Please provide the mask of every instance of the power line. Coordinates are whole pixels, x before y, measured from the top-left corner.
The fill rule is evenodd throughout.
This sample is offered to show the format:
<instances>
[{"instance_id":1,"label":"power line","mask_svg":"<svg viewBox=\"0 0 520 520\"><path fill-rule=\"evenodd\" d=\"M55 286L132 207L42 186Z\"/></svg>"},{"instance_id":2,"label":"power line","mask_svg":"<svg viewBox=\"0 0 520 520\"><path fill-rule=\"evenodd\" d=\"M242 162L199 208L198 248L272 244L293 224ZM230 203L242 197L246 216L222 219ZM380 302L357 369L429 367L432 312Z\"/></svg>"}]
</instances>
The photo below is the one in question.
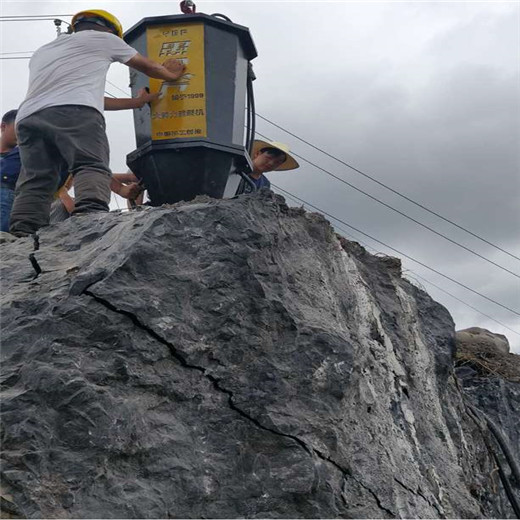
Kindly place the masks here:
<instances>
[{"instance_id":1,"label":"power line","mask_svg":"<svg viewBox=\"0 0 520 520\"><path fill-rule=\"evenodd\" d=\"M343 220L304 200L276 185L272 183L271 184L281 191L288 194L297 199L301 202L352 229L392 250L414 262L447 279L454 283L507 310L520 317L520 313L490 298L479 292L427 265L422 262L383 242L354 227Z\"/></svg>"},{"instance_id":2,"label":"power line","mask_svg":"<svg viewBox=\"0 0 520 520\"><path fill-rule=\"evenodd\" d=\"M356 190L397 213L454 244L464 249L482 259L520 279L520 276L506 268L482 255L439 232L415 219L355 186L330 172L295 153L292 154L343 183ZM366 174L347 164L285 129L273 122L262 116L257 114L261 118L286 132L312 147L333 158L339 162L358 172L390 190L402 196L400 193L374 179ZM105 81L124 94L129 95L124 91L108 79ZM422 207L423 206L404 196L402 197ZM442 216L438 215L444 220L456 225ZM261 136L267 139L269 139L261 133L257 133ZM427 211L432 212L428 208L424 207ZM4 58L7 59L17 59L15 58ZM115 97L108 93L111 97Z\"/></svg>"},{"instance_id":3,"label":"power line","mask_svg":"<svg viewBox=\"0 0 520 520\"><path fill-rule=\"evenodd\" d=\"M420 275L414 271L410 270L406 270L425 282L429 284L456 300L477 312L487 318L508 330L520 336L520 333L501 322L461 299ZM366 248L373 251L377 254L384 254L369 245L356 237L353 236L343 228L341 226L335 225L334 227L344 233L348 237L364 246ZM298 203L299 201L287 193L287 197Z\"/></svg>"},{"instance_id":4,"label":"power line","mask_svg":"<svg viewBox=\"0 0 520 520\"><path fill-rule=\"evenodd\" d=\"M26 17L28 18L10 19L0 18L0 22L25 22L44 21L52 21L58 18L54 17L44 18L32 18ZM68 22L63 21L67 24Z\"/></svg>"},{"instance_id":5,"label":"power line","mask_svg":"<svg viewBox=\"0 0 520 520\"><path fill-rule=\"evenodd\" d=\"M374 178L314 145L279 125L259 114L256 114L262 119L324 154L328 156L387 189L436 216L509 255L516 259L520 260L520 258L512 254L437 213L423 205L413 200ZM520 276L508 269L467 247L402 212L341 178L315 164L295 153L292 154L296 156L339 181L356 190L388 208L450 242L460 247L516 277L520 279ZM126 95L129 94L107 79L106 81L115 88ZM28 59L28 57L8 57L4 58L0 57L0 59ZM74 16L72 15L55 15L58 16ZM257 133L265 138L261 133ZM6 17L0 17L1 19Z\"/></svg>"},{"instance_id":6,"label":"power line","mask_svg":"<svg viewBox=\"0 0 520 520\"><path fill-rule=\"evenodd\" d=\"M127 96L129 95L129 93L124 91L124 90L120 88L116 85L107 79L106 78L106 82L110 84L110 85L118 90Z\"/></svg>"},{"instance_id":7,"label":"power line","mask_svg":"<svg viewBox=\"0 0 520 520\"><path fill-rule=\"evenodd\" d=\"M342 223L378 242L410 259L452 281L488 300L496 304L505 308L513 313L517 314L514 310L510 309L495 301L450 278L418 261L395 249L375 239L338 219L335 217L300 199L279 187L273 184L276 187L288 195L291 199L300 201L317 210ZM448 292L438 286L415 273L416 275L445 293L471 308L476 311L507 329L517 334L520 334L492 317L480 311L474 307ZM122 90L111 82L107 80L107 82L119 90L124 93ZM263 138L270 139L261 134Z\"/></svg>"},{"instance_id":8,"label":"power line","mask_svg":"<svg viewBox=\"0 0 520 520\"><path fill-rule=\"evenodd\" d=\"M426 268L455 283L472 292L493 303L506 309L515 314L520 316L520 314L506 306L484 295L479 292L474 290L458 281L438 271L394 248L376 239L352 226L323 210L293 195L279 187L273 184L278 189L303 203L319 211L333 219L338 221L362 234L375 241L396 252ZM431 231L462 247L502 269L518 277L516 274L508 270L486 258L454 241L443 235L438 233L434 230L399 211L376 198L368 194L363 191L340 178L307 160L299 155L293 154L315 167L322 170L341 181L359 191L388 207L419 224L425 227ZM497 321L483 313L480 313L485 316L495 321L509 330L516 333L515 331ZM125 92L116 85L108 80L107 82L117 89L127 95L127 93ZM297 136L290 134L292 135L320 151L323 151L318 148L311 145ZM285 131L286 130L273 123L262 116L260 117L280 128ZM105 93L111 97L116 98L112 94L105 90ZM449 293L447 294L464 303L466 303L454 296ZM481 312L477 309L476 309L468 304L466 304L478 312ZM447 292L439 287L437 288L442 291ZM342 163L342 161L331 156L332 157ZM267 139L269 139L265 136L258 134ZM326 152L322 152L328 155L330 155ZM434 284L425 279L429 283ZM351 166L345 163L348 166L352 168ZM363 175L366 175L361 172ZM444 220L447 220L442 217Z\"/></svg>"},{"instance_id":9,"label":"power line","mask_svg":"<svg viewBox=\"0 0 520 520\"><path fill-rule=\"evenodd\" d=\"M399 210L350 183L303 157L293 152L292 154L316 168L354 189L375 201L408 219L426 229L465 250L518 278L520 278L520 275L519 275L482 255L468 247L452 239L415 219L409 216L405 213ZM267 139L270 139L258 132L257 134Z\"/></svg>"},{"instance_id":10,"label":"power line","mask_svg":"<svg viewBox=\"0 0 520 520\"><path fill-rule=\"evenodd\" d=\"M429 280L414 272L410 271L416 276L439 290L472 309L510 331L520 336L520 333L490 316L484 313L475 307L447 291Z\"/></svg>"},{"instance_id":11,"label":"power line","mask_svg":"<svg viewBox=\"0 0 520 520\"><path fill-rule=\"evenodd\" d=\"M35 51L17 51L15 52L1 52L0 55L9 55L26 54L31 54Z\"/></svg>"},{"instance_id":12,"label":"power line","mask_svg":"<svg viewBox=\"0 0 520 520\"><path fill-rule=\"evenodd\" d=\"M10 15L0 16L0 20L9 19L31 18L49 18L54 17L52 18L61 17L72 17L75 15L73 14L58 14L54 15L50 14L47 14L43 15Z\"/></svg>"},{"instance_id":13,"label":"power line","mask_svg":"<svg viewBox=\"0 0 520 520\"><path fill-rule=\"evenodd\" d=\"M25 52L20 52L4 53L0 53L0 59L30 59L31 56L25 57L2 57L3 55L10 54L19 54L34 53L34 51L29 51ZM127 96L129 95L129 93L120 88L112 82L110 80L106 79L107 84L108 83L114 88L121 92ZM115 98L117 97L109 93L105 90L105 93L109 95L111 97Z\"/></svg>"},{"instance_id":14,"label":"power line","mask_svg":"<svg viewBox=\"0 0 520 520\"><path fill-rule=\"evenodd\" d=\"M491 246L520 261L520 257L514 255L506 250L482 237L464 227L449 219L420 203L415 201L384 183L380 181L340 159L311 143L274 122L257 113L256 116L278 128L316 150L333 159L345 166L358 173L406 200L411 203L447 222Z\"/></svg>"}]
</instances>

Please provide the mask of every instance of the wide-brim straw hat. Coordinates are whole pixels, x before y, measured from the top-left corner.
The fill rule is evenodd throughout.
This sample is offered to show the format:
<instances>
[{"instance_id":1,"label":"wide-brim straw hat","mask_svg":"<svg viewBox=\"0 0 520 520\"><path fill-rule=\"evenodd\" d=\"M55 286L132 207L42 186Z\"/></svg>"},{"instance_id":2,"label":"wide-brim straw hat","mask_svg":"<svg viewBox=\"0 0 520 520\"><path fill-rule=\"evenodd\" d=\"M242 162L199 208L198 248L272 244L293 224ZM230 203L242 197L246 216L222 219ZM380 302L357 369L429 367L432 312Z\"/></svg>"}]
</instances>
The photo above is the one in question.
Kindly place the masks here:
<instances>
[{"instance_id":1,"label":"wide-brim straw hat","mask_svg":"<svg viewBox=\"0 0 520 520\"><path fill-rule=\"evenodd\" d=\"M259 140L255 140L253 144L252 154L253 158L258 150L259 151L265 148L274 148L283 152L286 156L286 160L278 167L273 171L283 171L295 169L299 167L298 162L290 155L289 148L286 144L278 142L270 142Z\"/></svg>"}]
</instances>

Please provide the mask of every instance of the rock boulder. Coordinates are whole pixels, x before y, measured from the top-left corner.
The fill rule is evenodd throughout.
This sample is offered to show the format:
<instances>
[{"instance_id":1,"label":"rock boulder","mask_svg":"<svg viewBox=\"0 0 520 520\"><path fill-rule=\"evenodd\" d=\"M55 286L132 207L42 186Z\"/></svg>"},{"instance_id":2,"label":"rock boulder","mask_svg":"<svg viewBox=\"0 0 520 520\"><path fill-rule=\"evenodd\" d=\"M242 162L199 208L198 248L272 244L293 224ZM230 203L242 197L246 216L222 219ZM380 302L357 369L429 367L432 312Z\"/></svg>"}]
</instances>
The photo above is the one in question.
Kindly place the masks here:
<instances>
[{"instance_id":1,"label":"rock boulder","mask_svg":"<svg viewBox=\"0 0 520 520\"><path fill-rule=\"evenodd\" d=\"M453 370L455 327L447 310L400 276L399 262L373 256L355 243L338 240L329 223L319 216L288 208L280 197L265 192L224 201L201 199L191 203L119 214L82 216L42 230L37 240L28 238L2 244L2 511L28 518L448 518L512 517L511 509L491 485L492 464L480 432L468 414L461 389Z\"/></svg>"}]
</instances>

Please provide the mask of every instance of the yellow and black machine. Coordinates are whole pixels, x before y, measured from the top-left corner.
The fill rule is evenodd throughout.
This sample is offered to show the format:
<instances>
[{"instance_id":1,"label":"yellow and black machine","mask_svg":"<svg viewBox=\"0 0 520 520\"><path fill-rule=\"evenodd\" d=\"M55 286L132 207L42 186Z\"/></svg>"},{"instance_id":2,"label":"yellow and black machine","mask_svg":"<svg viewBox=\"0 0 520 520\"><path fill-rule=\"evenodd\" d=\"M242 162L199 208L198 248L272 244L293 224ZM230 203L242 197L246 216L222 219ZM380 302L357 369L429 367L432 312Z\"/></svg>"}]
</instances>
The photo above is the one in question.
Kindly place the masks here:
<instances>
[{"instance_id":1,"label":"yellow and black machine","mask_svg":"<svg viewBox=\"0 0 520 520\"><path fill-rule=\"evenodd\" d=\"M134 120L137 148L127 156L127 164L148 190L151 206L186 201L203 194L216 198L233 196L247 182L252 167L249 153L254 137L254 101L252 89L253 72L250 62L258 55L248 28L233 23L223 15L210 15L194 12L193 2L184 2L181 8L185 14L144 18L125 33L124 38L126 42L151 59L161 63L170 58L181 59L186 66L185 74L175 83L152 79L139 72L131 70L130 84L134 97L141 88L146 87L152 92L160 92L159 98L150 105L134 111Z\"/></svg>"}]
</instances>

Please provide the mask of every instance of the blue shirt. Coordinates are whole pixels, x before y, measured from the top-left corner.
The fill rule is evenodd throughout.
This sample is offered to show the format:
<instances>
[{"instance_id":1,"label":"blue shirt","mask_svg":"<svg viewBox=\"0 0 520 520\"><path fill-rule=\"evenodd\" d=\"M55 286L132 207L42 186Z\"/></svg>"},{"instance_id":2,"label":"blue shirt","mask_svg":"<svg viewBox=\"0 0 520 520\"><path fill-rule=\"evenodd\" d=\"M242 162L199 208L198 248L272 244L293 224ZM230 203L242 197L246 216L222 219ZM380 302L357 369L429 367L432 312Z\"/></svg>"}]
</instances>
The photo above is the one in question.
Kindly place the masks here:
<instances>
[{"instance_id":1,"label":"blue shirt","mask_svg":"<svg viewBox=\"0 0 520 520\"><path fill-rule=\"evenodd\" d=\"M14 189L21 169L21 163L18 146L16 146L10 151L2 155L0 159L0 172L1 184L11 189Z\"/></svg>"},{"instance_id":2,"label":"blue shirt","mask_svg":"<svg viewBox=\"0 0 520 520\"><path fill-rule=\"evenodd\" d=\"M14 190L20 173L21 167L21 162L18 145L10 151L2 155L0 159L0 171L1 185ZM67 169L60 171L60 176L58 189L62 187L69 175L68 170Z\"/></svg>"},{"instance_id":3,"label":"blue shirt","mask_svg":"<svg viewBox=\"0 0 520 520\"><path fill-rule=\"evenodd\" d=\"M263 174L257 179L253 179L255 178L250 177L257 189L259 189L265 187L270 188L270 182Z\"/></svg>"}]
</instances>

